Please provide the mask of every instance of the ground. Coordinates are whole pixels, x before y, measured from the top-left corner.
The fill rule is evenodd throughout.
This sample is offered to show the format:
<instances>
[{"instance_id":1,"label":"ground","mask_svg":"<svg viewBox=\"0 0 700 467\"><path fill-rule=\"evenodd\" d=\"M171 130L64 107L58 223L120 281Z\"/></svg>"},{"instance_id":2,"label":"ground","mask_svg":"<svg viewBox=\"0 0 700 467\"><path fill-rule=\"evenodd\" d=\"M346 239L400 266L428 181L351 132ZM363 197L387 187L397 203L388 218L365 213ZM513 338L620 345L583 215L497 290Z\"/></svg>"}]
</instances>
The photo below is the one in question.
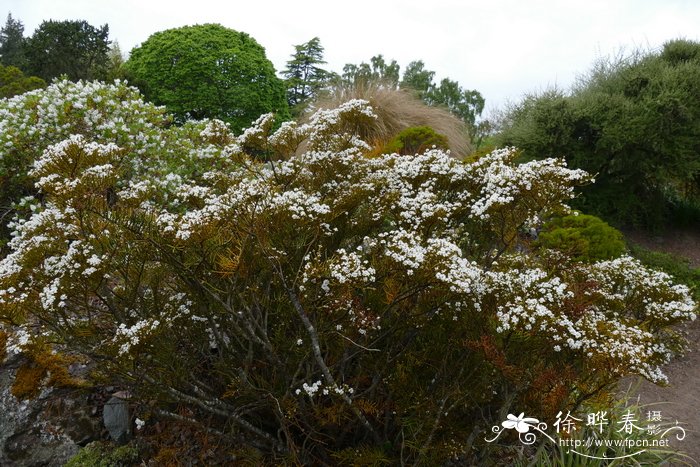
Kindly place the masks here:
<instances>
[{"instance_id":1,"label":"ground","mask_svg":"<svg viewBox=\"0 0 700 467\"><path fill-rule=\"evenodd\" d=\"M660 410L665 420L672 423L677 422L686 429L687 435L683 441L676 441L675 445L691 456L690 465L700 465L700 318L680 329L688 339L690 345L687 353L673 360L664 370L669 379L669 386L660 387L643 380L636 391L642 404L654 404L650 410ZM628 241L651 249L675 254L689 259L693 267L700 267L700 232L688 230L673 230L660 235L648 234L637 232L625 232ZM637 381L627 379L624 384L635 384Z\"/></svg>"}]
</instances>

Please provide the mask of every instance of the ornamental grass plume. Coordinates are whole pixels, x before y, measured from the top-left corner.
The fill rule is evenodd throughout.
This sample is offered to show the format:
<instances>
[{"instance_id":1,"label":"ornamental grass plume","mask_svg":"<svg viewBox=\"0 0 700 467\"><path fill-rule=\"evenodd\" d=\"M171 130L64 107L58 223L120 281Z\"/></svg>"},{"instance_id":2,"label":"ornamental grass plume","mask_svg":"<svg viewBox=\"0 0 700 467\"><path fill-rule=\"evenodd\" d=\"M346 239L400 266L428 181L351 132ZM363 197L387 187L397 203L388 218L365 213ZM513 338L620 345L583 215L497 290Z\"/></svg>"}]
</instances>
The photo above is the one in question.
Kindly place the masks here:
<instances>
[{"instance_id":1,"label":"ornamental grass plume","mask_svg":"<svg viewBox=\"0 0 700 467\"><path fill-rule=\"evenodd\" d=\"M409 90L394 88L378 82L372 82L349 85L339 85L330 90L313 104L310 111L302 118L307 121L317 109L335 109L345 102L355 99L367 100L378 118L366 126L357 129L358 135L375 147L381 147L403 130L412 127L428 126L447 138L451 154L460 159L473 152L468 129L464 122L444 108L430 106L424 103Z\"/></svg>"}]
</instances>

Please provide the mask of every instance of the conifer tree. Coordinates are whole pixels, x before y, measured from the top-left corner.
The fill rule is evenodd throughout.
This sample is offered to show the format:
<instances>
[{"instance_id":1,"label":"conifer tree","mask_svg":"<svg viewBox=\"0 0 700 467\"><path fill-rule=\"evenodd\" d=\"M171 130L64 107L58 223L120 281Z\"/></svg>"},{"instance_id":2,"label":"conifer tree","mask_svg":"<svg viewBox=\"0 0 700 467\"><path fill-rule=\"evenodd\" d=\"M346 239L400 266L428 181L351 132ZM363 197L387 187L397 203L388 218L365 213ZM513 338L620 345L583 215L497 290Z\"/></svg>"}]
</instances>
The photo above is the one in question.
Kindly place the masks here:
<instances>
[{"instance_id":1,"label":"conifer tree","mask_svg":"<svg viewBox=\"0 0 700 467\"><path fill-rule=\"evenodd\" d=\"M24 71L27 64L27 59L25 53L25 39L23 35L24 29L22 22L13 18L11 13L9 13L5 24L0 31L0 64L7 66L14 66Z\"/></svg>"},{"instance_id":2,"label":"conifer tree","mask_svg":"<svg viewBox=\"0 0 700 467\"><path fill-rule=\"evenodd\" d=\"M319 66L326 63L323 59L323 55L324 49L318 37L315 37L304 44L295 45L295 52L287 63L287 68L283 72L287 86L287 97L290 108L298 112L302 111L301 107L310 99L316 96L318 92L329 80L333 75Z\"/></svg>"}]
</instances>

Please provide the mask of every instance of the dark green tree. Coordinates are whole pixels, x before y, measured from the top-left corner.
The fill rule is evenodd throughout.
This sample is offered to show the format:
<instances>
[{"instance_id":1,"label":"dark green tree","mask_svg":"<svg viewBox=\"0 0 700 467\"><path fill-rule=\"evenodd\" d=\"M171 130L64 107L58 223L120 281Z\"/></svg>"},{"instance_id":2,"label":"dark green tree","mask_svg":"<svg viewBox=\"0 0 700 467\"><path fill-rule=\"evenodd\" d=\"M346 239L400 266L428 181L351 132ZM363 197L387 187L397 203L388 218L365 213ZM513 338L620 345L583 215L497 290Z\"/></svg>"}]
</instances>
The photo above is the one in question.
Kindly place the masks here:
<instances>
[{"instance_id":1,"label":"dark green tree","mask_svg":"<svg viewBox=\"0 0 700 467\"><path fill-rule=\"evenodd\" d=\"M25 48L24 27L21 21L13 19L11 13L8 14L6 23L0 30L0 64L7 66L13 66L18 68L24 70L27 64L27 59L25 53Z\"/></svg>"},{"instance_id":2,"label":"dark green tree","mask_svg":"<svg viewBox=\"0 0 700 467\"><path fill-rule=\"evenodd\" d=\"M616 225L632 224L655 229L662 228L668 221L693 222L700 220L700 70L700 43L686 40L676 40L668 43L658 52L637 52L631 56L600 60L570 93L554 90L529 96L507 112L499 142L504 145L513 145L523 149L523 158L565 156L570 165L598 175L596 183L584 189L581 197L576 200L576 207L599 216Z\"/></svg>"},{"instance_id":3,"label":"dark green tree","mask_svg":"<svg viewBox=\"0 0 700 467\"><path fill-rule=\"evenodd\" d=\"M109 41L109 27L105 24L97 29L83 20L57 21L49 20L42 23L27 42L28 72L48 81L62 75L67 75L71 80L87 79L85 80L104 79L108 63Z\"/></svg>"},{"instance_id":4,"label":"dark green tree","mask_svg":"<svg viewBox=\"0 0 700 467\"><path fill-rule=\"evenodd\" d=\"M275 112L279 119L289 118L284 82L276 76L274 67L266 57L264 48L248 34L229 29L217 24L206 24L165 30L151 35L141 46L134 48L125 66L127 73L148 99L157 104L164 105L182 122L188 119L217 118L229 123L235 131L240 131L264 113Z\"/></svg>"},{"instance_id":5,"label":"dark green tree","mask_svg":"<svg viewBox=\"0 0 700 467\"><path fill-rule=\"evenodd\" d=\"M0 64L0 98L7 98L24 93L31 90L46 87L46 82L40 78L33 76L29 77L25 76L19 68L12 66L5 66Z\"/></svg>"},{"instance_id":6,"label":"dark green tree","mask_svg":"<svg viewBox=\"0 0 700 467\"><path fill-rule=\"evenodd\" d=\"M317 36L302 45L295 45L295 52L283 73L287 87L287 100L290 108L296 113L303 111L304 104L317 95L321 88L327 84L334 75L319 66L326 63L323 59L324 49Z\"/></svg>"}]
</instances>

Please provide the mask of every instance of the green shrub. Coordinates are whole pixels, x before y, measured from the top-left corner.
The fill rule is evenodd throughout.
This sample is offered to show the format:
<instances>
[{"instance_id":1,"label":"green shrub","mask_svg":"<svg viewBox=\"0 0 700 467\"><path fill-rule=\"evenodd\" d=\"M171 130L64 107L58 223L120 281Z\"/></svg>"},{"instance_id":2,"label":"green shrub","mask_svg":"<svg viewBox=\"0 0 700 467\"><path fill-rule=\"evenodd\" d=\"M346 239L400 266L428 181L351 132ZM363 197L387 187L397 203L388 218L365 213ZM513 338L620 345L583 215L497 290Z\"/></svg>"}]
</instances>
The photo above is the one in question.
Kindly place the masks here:
<instances>
[{"instance_id":1,"label":"green shrub","mask_svg":"<svg viewBox=\"0 0 700 467\"><path fill-rule=\"evenodd\" d=\"M13 66L5 66L0 63L0 98L9 98L32 90L46 87L46 82L40 78L34 76L26 77L21 70Z\"/></svg>"},{"instance_id":2,"label":"green shrub","mask_svg":"<svg viewBox=\"0 0 700 467\"><path fill-rule=\"evenodd\" d=\"M599 60L569 93L556 89L529 96L508 111L504 118L499 144L522 148L524 159L552 157L565 157L569 166L583 169L596 176L596 183L583 188L573 206L585 212L594 214L616 225L632 225L658 230L674 219L674 206L679 200L691 203L698 203L700 168L700 100L696 99L700 92L700 42L676 40L666 43L660 51L634 52L630 56Z\"/></svg>"},{"instance_id":3,"label":"green shrub","mask_svg":"<svg viewBox=\"0 0 700 467\"><path fill-rule=\"evenodd\" d=\"M140 45L132 50L124 68L132 82L137 85L149 100L159 105L165 105L180 123L190 119L217 118L230 124L236 132L246 128L263 113L274 111L281 120L290 118L284 83L276 74L273 64L267 59L264 48L253 38L245 33L236 31L217 24L204 24L170 29L154 33Z\"/></svg>"},{"instance_id":4,"label":"green shrub","mask_svg":"<svg viewBox=\"0 0 700 467\"><path fill-rule=\"evenodd\" d=\"M434 147L445 150L449 149L448 139L443 135L439 134L431 128L426 126L411 127L402 131L385 146L384 151L402 154L418 154Z\"/></svg>"},{"instance_id":5,"label":"green shrub","mask_svg":"<svg viewBox=\"0 0 700 467\"><path fill-rule=\"evenodd\" d=\"M612 259L621 256L625 251L626 247L622 233L595 216L582 214L576 211L568 216L556 217L545 224L537 239L536 245L541 248L553 249L561 252L575 261L589 262Z\"/></svg>"}]
</instances>

